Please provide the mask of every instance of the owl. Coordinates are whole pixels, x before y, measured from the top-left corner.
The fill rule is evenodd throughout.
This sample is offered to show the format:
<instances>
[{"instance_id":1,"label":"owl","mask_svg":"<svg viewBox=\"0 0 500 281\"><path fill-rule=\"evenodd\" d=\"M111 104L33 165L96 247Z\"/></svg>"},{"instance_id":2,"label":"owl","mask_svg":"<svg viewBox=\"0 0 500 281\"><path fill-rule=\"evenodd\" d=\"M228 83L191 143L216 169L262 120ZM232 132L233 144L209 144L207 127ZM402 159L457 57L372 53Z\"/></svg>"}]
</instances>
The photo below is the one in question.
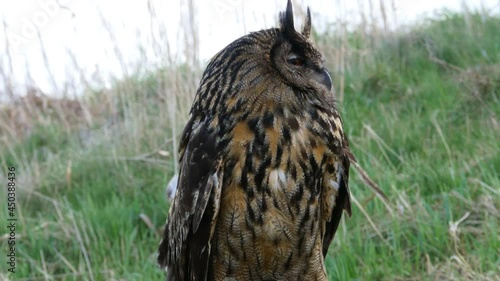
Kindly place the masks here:
<instances>
[{"instance_id":1,"label":"owl","mask_svg":"<svg viewBox=\"0 0 500 281\"><path fill-rule=\"evenodd\" d=\"M351 213L348 185L350 163L353 158L344 130L342 120L335 103L331 77L326 67L324 57L311 41L311 15L309 9L302 31L295 30L292 4L289 0L285 11L280 13L279 27L253 32L234 41L214 56L209 62L204 72L190 112L190 118L182 134L179 149L179 173L176 190L158 253L158 263L167 270L167 280L174 281L271 280L275 281L306 280L328 280L324 260L344 210Z\"/></svg>"}]
</instances>

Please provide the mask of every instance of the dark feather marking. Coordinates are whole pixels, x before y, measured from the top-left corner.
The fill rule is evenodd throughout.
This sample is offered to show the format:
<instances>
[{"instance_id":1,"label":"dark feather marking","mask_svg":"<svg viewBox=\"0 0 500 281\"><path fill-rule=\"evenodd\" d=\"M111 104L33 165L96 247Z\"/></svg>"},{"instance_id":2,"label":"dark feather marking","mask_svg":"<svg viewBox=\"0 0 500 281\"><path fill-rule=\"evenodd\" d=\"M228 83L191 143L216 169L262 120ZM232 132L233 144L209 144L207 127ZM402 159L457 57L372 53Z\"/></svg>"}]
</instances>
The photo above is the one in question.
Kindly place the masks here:
<instances>
[{"instance_id":1,"label":"dark feather marking","mask_svg":"<svg viewBox=\"0 0 500 281\"><path fill-rule=\"evenodd\" d=\"M283 150L282 145L278 145L276 149L276 157L275 162L273 166L274 168L278 168L281 164L281 158L283 154Z\"/></svg>"},{"instance_id":2,"label":"dark feather marking","mask_svg":"<svg viewBox=\"0 0 500 281\"><path fill-rule=\"evenodd\" d=\"M274 112L276 116L281 118L284 117L284 112L283 107L277 107L279 106L275 107L274 106L273 112Z\"/></svg>"},{"instance_id":3,"label":"dark feather marking","mask_svg":"<svg viewBox=\"0 0 500 281\"><path fill-rule=\"evenodd\" d=\"M228 84L229 86L228 91L234 91L234 89L237 84L236 82L235 84L236 79L239 77L239 73L240 69L244 66L244 62L243 61L239 61L239 62L232 66L231 68L230 77L231 75L230 80ZM235 92L237 92L236 90Z\"/></svg>"},{"instance_id":4,"label":"dark feather marking","mask_svg":"<svg viewBox=\"0 0 500 281\"><path fill-rule=\"evenodd\" d=\"M258 121L259 123L259 118L253 118L247 121L249 127L254 133L257 132L258 128L257 127Z\"/></svg>"},{"instance_id":5,"label":"dark feather marking","mask_svg":"<svg viewBox=\"0 0 500 281\"><path fill-rule=\"evenodd\" d=\"M249 198L253 198L253 189L249 188L248 187L248 173L247 168L243 168L241 174L241 187L242 189L247 191L247 195Z\"/></svg>"},{"instance_id":6,"label":"dark feather marking","mask_svg":"<svg viewBox=\"0 0 500 281\"><path fill-rule=\"evenodd\" d=\"M296 118L294 117L289 117L287 120L287 122L289 126L292 131L295 131L299 129L299 124Z\"/></svg>"},{"instance_id":7,"label":"dark feather marking","mask_svg":"<svg viewBox=\"0 0 500 281\"><path fill-rule=\"evenodd\" d=\"M288 127L284 126L282 132L284 140L287 144L291 142L291 136L290 129Z\"/></svg>"},{"instance_id":8,"label":"dark feather marking","mask_svg":"<svg viewBox=\"0 0 500 281\"><path fill-rule=\"evenodd\" d=\"M298 189L294 195L293 194L292 200L296 202L300 202L302 199L304 192L303 186L299 186ZM294 205L299 206L299 204L296 204Z\"/></svg>"},{"instance_id":9,"label":"dark feather marking","mask_svg":"<svg viewBox=\"0 0 500 281\"><path fill-rule=\"evenodd\" d=\"M264 114L262 121L265 128L272 128L274 124L274 116L272 112L268 111L267 110Z\"/></svg>"},{"instance_id":10,"label":"dark feather marking","mask_svg":"<svg viewBox=\"0 0 500 281\"><path fill-rule=\"evenodd\" d=\"M300 221L300 226L301 230L305 226L306 222L311 221L309 220L310 216L310 210L309 206L306 206L306 208L305 212Z\"/></svg>"},{"instance_id":11,"label":"dark feather marking","mask_svg":"<svg viewBox=\"0 0 500 281\"><path fill-rule=\"evenodd\" d=\"M255 214L250 204L250 202L251 201L247 200L247 212L249 220L252 224L255 223L256 219Z\"/></svg>"},{"instance_id":12,"label":"dark feather marking","mask_svg":"<svg viewBox=\"0 0 500 281\"><path fill-rule=\"evenodd\" d=\"M271 161L271 157L266 157L259 167L256 174L255 175L255 179L254 177L256 187L258 191L262 191L263 187L262 183L264 179L266 172L267 167L270 165Z\"/></svg>"}]
</instances>

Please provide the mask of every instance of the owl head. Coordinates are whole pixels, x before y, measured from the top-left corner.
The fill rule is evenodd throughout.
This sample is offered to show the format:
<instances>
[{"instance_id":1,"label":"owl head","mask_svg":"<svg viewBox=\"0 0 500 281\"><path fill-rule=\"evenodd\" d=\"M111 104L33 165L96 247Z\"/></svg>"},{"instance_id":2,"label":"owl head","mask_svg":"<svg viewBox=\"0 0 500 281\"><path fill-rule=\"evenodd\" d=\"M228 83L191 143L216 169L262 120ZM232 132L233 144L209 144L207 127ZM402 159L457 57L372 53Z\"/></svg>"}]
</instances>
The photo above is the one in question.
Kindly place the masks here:
<instances>
[{"instance_id":1,"label":"owl head","mask_svg":"<svg viewBox=\"0 0 500 281\"><path fill-rule=\"evenodd\" d=\"M295 29L292 2L288 0L286 10L280 13L279 20L279 27L256 31L239 38L223 49L211 59L203 75L193 110L204 114L208 111L214 113L226 110L231 111L233 106L244 105L251 110L272 104L281 108L289 109L296 114L304 111L304 105L311 105L315 107L333 108L332 80L326 68L323 56L310 39L311 29L311 14L309 9L301 32Z\"/></svg>"},{"instance_id":2,"label":"owl head","mask_svg":"<svg viewBox=\"0 0 500 281\"><path fill-rule=\"evenodd\" d=\"M293 8L291 0L288 0L286 11L280 13L280 27L277 33L277 39L271 51L271 61L280 74L284 77L286 81L295 86L310 88L317 90L331 90L332 84L331 78L326 68L324 59L322 55L309 38L311 33L311 15L309 7L307 10L307 16L301 32L296 31L294 24Z\"/></svg>"}]
</instances>

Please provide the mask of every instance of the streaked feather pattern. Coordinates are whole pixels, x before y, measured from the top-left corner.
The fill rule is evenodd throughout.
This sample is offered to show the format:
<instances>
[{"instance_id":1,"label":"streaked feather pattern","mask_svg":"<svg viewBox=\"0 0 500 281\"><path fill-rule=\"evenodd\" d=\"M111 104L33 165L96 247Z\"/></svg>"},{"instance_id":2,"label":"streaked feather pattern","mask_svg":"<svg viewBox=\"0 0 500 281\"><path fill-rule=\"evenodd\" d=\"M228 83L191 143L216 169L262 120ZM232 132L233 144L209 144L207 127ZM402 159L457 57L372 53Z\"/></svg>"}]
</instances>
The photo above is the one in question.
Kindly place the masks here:
<instances>
[{"instance_id":1,"label":"streaked feather pattern","mask_svg":"<svg viewBox=\"0 0 500 281\"><path fill-rule=\"evenodd\" d=\"M311 25L310 11L300 34L295 29L291 2L288 1L286 12L280 14L280 27L254 32L235 40L211 59L202 77L191 111L191 117L181 137L180 152L180 168L177 191L170 210L164 237L159 248L158 262L167 269L167 281L264 280L327 280L324 258L337 229L344 209L351 215L348 185L349 171L352 155L334 99L331 78L326 69L323 57L310 41Z\"/></svg>"}]
</instances>

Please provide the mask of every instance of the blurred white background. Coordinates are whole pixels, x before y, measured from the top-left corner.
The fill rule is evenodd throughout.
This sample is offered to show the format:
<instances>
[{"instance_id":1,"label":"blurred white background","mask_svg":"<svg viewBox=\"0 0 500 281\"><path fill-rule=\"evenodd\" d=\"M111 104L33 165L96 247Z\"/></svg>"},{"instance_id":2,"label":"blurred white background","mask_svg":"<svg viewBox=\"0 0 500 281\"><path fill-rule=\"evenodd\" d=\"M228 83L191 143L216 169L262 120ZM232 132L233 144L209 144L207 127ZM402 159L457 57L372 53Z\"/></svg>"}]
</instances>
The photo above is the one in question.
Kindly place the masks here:
<instances>
[{"instance_id":1,"label":"blurred white background","mask_svg":"<svg viewBox=\"0 0 500 281\"><path fill-rule=\"evenodd\" d=\"M14 89L22 93L25 85L37 85L43 92L55 95L68 92L68 84L76 90L83 80L92 81L100 85L108 85L113 78L118 78L124 75L173 63L183 63L204 65L208 59L231 41L248 32L276 25L278 14L286 5L286 0L209 0L161 0L140 1L96 0L81 1L71 0L21 0L21 1L0 1L0 64L1 74L15 85ZM350 26L376 22L387 29L394 30L444 8L454 11L462 10L466 6L470 9L481 9L497 13L500 9L500 2L496 0L468 1L454 0L424 0L420 1L400 0L359 0L355 1L325 0L294 0L297 17L302 17L307 6L311 8L314 27L320 30L329 25L335 26L340 24ZM185 57L198 59L185 62ZM0 84L7 80L0 78ZM296 25L300 26L301 22L297 21Z\"/></svg>"}]
</instances>

